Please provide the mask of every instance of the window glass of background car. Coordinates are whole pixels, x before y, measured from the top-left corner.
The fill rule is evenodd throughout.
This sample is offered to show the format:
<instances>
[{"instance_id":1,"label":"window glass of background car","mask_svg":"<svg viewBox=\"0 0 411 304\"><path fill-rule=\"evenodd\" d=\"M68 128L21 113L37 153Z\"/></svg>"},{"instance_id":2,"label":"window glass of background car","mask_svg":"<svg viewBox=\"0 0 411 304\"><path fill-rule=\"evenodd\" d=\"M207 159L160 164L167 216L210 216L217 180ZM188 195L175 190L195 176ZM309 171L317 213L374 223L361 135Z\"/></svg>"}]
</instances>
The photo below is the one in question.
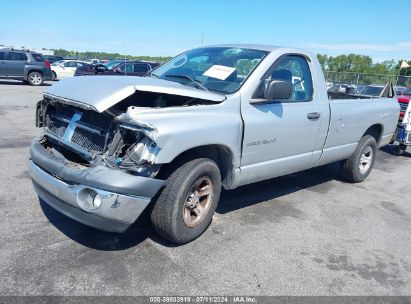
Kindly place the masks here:
<instances>
[{"instance_id":1,"label":"window glass of background car","mask_svg":"<svg viewBox=\"0 0 411 304\"><path fill-rule=\"evenodd\" d=\"M0 60L5 60L5 52L0 52Z\"/></svg>"},{"instance_id":2,"label":"window glass of background car","mask_svg":"<svg viewBox=\"0 0 411 304\"><path fill-rule=\"evenodd\" d=\"M77 67L77 63L72 61L64 63L64 66L67 67Z\"/></svg>"},{"instance_id":3,"label":"window glass of background car","mask_svg":"<svg viewBox=\"0 0 411 304\"><path fill-rule=\"evenodd\" d=\"M134 71L134 67L133 64L127 63L125 64L125 68L123 64L122 68L122 72L123 71L127 73L132 73Z\"/></svg>"},{"instance_id":4,"label":"window glass of background car","mask_svg":"<svg viewBox=\"0 0 411 304\"><path fill-rule=\"evenodd\" d=\"M268 84L271 80L276 80L285 81L289 82L292 86L292 94L290 98L285 101L290 102L299 102L310 101L312 100L313 90L312 78L309 66L307 61L304 57L300 56L286 56L278 60L281 60L275 63L276 67L272 72L267 78L263 80L264 87L266 88Z\"/></svg>"},{"instance_id":5,"label":"window glass of background car","mask_svg":"<svg viewBox=\"0 0 411 304\"><path fill-rule=\"evenodd\" d=\"M40 62L44 62L45 60L42 55L38 54L31 54L35 61Z\"/></svg>"},{"instance_id":6,"label":"window glass of background car","mask_svg":"<svg viewBox=\"0 0 411 304\"><path fill-rule=\"evenodd\" d=\"M149 68L147 64L135 64L134 67L134 72L139 73L145 73L149 71Z\"/></svg>"},{"instance_id":7,"label":"window glass of background car","mask_svg":"<svg viewBox=\"0 0 411 304\"><path fill-rule=\"evenodd\" d=\"M51 64L53 66L58 66L59 65L64 61L60 60L59 61L55 61L55 62Z\"/></svg>"},{"instance_id":8,"label":"window glass of background car","mask_svg":"<svg viewBox=\"0 0 411 304\"><path fill-rule=\"evenodd\" d=\"M8 52L7 54L7 58L8 60L19 61L25 61L27 60L27 56L26 55L22 53L12 52Z\"/></svg>"}]
</instances>

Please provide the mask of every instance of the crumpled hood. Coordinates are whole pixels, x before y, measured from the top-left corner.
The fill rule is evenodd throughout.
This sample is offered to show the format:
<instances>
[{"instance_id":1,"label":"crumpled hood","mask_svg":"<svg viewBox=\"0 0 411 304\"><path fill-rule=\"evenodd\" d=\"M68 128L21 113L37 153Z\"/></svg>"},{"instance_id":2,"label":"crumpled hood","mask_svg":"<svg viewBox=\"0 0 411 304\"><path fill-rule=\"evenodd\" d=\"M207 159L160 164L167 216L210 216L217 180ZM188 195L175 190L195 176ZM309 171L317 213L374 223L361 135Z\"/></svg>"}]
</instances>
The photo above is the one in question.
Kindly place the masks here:
<instances>
[{"instance_id":1,"label":"crumpled hood","mask_svg":"<svg viewBox=\"0 0 411 304\"><path fill-rule=\"evenodd\" d=\"M204 91L174 82L148 77L124 76L83 76L68 78L60 81L49 88L45 91L44 95L60 99L67 103L78 103L82 104L87 108L92 108L101 113L134 93L136 91L142 91L183 96L221 102L225 99L225 95Z\"/></svg>"}]
</instances>

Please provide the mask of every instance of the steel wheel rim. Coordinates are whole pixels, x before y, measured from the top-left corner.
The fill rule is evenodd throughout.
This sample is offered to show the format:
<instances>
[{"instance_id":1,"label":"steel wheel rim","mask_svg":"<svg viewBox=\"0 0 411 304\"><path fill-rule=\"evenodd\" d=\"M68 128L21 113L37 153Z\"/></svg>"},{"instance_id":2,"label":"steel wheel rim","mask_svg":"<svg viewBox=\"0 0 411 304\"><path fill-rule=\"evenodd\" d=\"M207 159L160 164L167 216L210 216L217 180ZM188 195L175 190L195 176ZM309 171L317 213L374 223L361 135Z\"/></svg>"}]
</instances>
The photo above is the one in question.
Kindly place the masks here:
<instances>
[{"instance_id":1,"label":"steel wheel rim","mask_svg":"<svg viewBox=\"0 0 411 304\"><path fill-rule=\"evenodd\" d=\"M199 178L194 182L189 191L187 195L184 203L183 212L183 216L184 222L186 226L192 228L198 226L204 219L208 213L211 206L212 200L213 186L210 178L205 176Z\"/></svg>"},{"instance_id":2,"label":"steel wheel rim","mask_svg":"<svg viewBox=\"0 0 411 304\"><path fill-rule=\"evenodd\" d=\"M359 166L360 172L361 174L365 174L369 169L371 165L373 157L373 152L371 147L369 146L367 146L363 151L360 158L360 162Z\"/></svg>"},{"instance_id":3,"label":"steel wheel rim","mask_svg":"<svg viewBox=\"0 0 411 304\"><path fill-rule=\"evenodd\" d=\"M38 73L34 73L30 75L30 79L33 84L37 84L36 85L41 83L41 77Z\"/></svg>"}]
</instances>

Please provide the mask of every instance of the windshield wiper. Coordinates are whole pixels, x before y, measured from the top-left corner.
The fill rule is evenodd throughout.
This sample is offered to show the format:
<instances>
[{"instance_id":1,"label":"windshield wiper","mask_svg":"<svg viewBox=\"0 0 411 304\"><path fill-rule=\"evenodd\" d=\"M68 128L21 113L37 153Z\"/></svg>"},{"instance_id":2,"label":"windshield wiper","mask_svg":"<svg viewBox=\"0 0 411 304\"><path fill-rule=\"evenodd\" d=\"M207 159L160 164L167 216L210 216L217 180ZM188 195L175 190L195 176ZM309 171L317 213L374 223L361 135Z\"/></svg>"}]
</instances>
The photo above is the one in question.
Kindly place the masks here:
<instances>
[{"instance_id":1,"label":"windshield wiper","mask_svg":"<svg viewBox=\"0 0 411 304\"><path fill-rule=\"evenodd\" d=\"M185 75L169 74L167 74L163 76L165 77L174 78L179 78L188 80L196 86L196 87L201 89L205 91L209 91L209 89L203 85L200 81L193 78L189 76Z\"/></svg>"},{"instance_id":2,"label":"windshield wiper","mask_svg":"<svg viewBox=\"0 0 411 304\"><path fill-rule=\"evenodd\" d=\"M149 73L144 76L148 77L155 76L153 77L158 78L160 77L156 74L152 72L154 71L150 71Z\"/></svg>"}]
</instances>

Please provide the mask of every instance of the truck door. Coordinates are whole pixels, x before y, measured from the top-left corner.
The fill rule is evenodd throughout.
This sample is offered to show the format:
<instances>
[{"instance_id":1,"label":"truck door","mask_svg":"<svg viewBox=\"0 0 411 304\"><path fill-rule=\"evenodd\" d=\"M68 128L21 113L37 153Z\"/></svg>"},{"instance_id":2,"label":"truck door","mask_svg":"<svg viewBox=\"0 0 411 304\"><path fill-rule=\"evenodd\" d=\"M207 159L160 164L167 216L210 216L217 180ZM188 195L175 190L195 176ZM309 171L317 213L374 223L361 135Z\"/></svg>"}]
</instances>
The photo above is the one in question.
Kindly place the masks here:
<instances>
[{"instance_id":1,"label":"truck door","mask_svg":"<svg viewBox=\"0 0 411 304\"><path fill-rule=\"evenodd\" d=\"M23 78L24 74L24 71L27 60L27 58L26 54L22 53L9 51L6 56L7 66L7 76L10 77L19 77Z\"/></svg>"},{"instance_id":2,"label":"truck door","mask_svg":"<svg viewBox=\"0 0 411 304\"><path fill-rule=\"evenodd\" d=\"M7 76L7 69L6 56L6 52L4 51L0 51L0 76L3 77Z\"/></svg>"},{"instance_id":3,"label":"truck door","mask_svg":"<svg viewBox=\"0 0 411 304\"><path fill-rule=\"evenodd\" d=\"M322 137L318 139L320 131L326 127L321 124L326 123L328 128L328 103L320 102L318 94L314 94L313 79L309 62L304 56L294 55L285 55L277 59L261 80L260 86L251 99L261 99L268 83L272 80L288 81L292 86L292 94L290 98L285 100L267 100L263 103L254 103L247 100L242 101L242 114L244 126L243 150L241 164L241 173L242 185L248 179L257 181L306 169L313 166L320 155L323 142L317 144L317 140L323 141Z\"/></svg>"}]
</instances>

